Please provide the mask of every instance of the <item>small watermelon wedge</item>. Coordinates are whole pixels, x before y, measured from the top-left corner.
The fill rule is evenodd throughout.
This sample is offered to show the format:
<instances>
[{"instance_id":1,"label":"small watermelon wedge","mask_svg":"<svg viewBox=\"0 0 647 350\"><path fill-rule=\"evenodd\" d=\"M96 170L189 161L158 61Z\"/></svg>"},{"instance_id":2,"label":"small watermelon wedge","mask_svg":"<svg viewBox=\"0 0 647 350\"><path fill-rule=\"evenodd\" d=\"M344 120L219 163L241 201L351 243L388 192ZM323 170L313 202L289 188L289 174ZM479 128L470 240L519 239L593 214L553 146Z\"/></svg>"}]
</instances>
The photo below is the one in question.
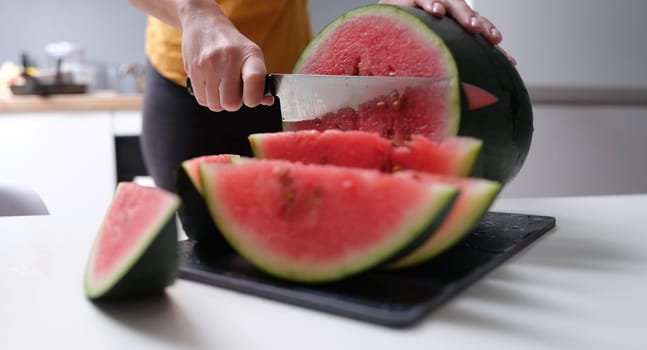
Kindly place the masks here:
<instances>
[{"instance_id":1,"label":"small watermelon wedge","mask_svg":"<svg viewBox=\"0 0 647 350\"><path fill-rule=\"evenodd\" d=\"M459 194L449 213L437 230L428 240L413 251L405 256L387 266L392 269L407 267L419 264L429 260L448 249L463 238L479 221L487 211L497 196L501 188L500 183L484 179L455 177L416 172L401 172L393 176L404 176L422 181L429 181L457 186L459 190Z\"/></svg>"},{"instance_id":2,"label":"small watermelon wedge","mask_svg":"<svg viewBox=\"0 0 647 350\"><path fill-rule=\"evenodd\" d=\"M182 201L182 206L178 209L178 214L183 230L190 239L207 244L215 251L231 251L229 244L225 241L217 227L214 224L202 195L202 186L201 175L199 169L200 164L213 163L230 163L231 159L239 156L231 154L220 154L218 155L211 155L201 156L186 160L181 165L176 172L176 192L180 197Z\"/></svg>"},{"instance_id":3,"label":"small watermelon wedge","mask_svg":"<svg viewBox=\"0 0 647 350\"><path fill-rule=\"evenodd\" d=\"M285 161L239 158L235 164L200 164L205 198L212 217L225 237L240 254L259 269L280 278L299 282L318 283L338 280L391 261L407 254L428 238L442 222L457 194L455 186L401 177L397 177L377 171L346 167L306 164Z\"/></svg>"},{"instance_id":4,"label":"small watermelon wedge","mask_svg":"<svg viewBox=\"0 0 647 350\"><path fill-rule=\"evenodd\" d=\"M180 204L180 200L176 195L159 188L142 186L131 182L120 182L117 187L113 200L99 229L87 263L84 281L85 292L88 298L95 300L158 293L174 282L177 272L177 236L174 224L176 210Z\"/></svg>"}]
</instances>

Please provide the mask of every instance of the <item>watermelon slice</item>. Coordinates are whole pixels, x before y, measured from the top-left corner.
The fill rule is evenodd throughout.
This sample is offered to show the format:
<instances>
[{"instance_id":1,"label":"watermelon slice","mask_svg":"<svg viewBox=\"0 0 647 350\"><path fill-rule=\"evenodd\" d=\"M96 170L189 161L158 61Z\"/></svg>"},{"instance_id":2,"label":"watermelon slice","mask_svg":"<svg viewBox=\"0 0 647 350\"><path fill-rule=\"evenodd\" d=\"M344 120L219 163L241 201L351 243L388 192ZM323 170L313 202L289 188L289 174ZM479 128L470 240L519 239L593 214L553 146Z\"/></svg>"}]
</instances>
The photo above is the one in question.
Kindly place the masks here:
<instances>
[{"instance_id":1,"label":"watermelon slice","mask_svg":"<svg viewBox=\"0 0 647 350\"><path fill-rule=\"evenodd\" d=\"M416 172L402 172L394 176L404 176L434 183L444 183L458 187L459 193L455 203L446 218L434 234L427 241L412 252L389 265L390 268L401 268L416 265L431 259L455 244L467 234L479 221L489 208L499 192L501 187L499 183L482 179L468 178L462 178Z\"/></svg>"},{"instance_id":2,"label":"watermelon slice","mask_svg":"<svg viewBox=\"0 0 647 350\"><path fill-rule=\"evenodd\" d=\"M176 210L181 202L177 196L159 188L141 186L131 182L123 182L118 184L115 195L97 235L89 257L84 279L86 296L94 300L160 292L175 280L177 269L177 237L174 224Z\"/></svg>"},{"instance_id":3,"label":"watermelon slice","mask_svg":"<svg viewBox=\"0 0 647 350\"><path fill-rule=\"evenodd\" d=\"M323 131L307 130L292 132L257 133L250 135L249 139L254 156L258 158L279 159L301 162L311 164L329 164L387 171L391 171L392 166L390 156L392 147L390 141L380 137L376 134L357 131L350 131L344 132L333 129Z\"/></svg>"},{"instance_id":4,"label":"watermelon slice","mask_svg":"<svg viewBox=\"0 0 647 350\"><path fill-rule=\"evenodd\" d=\"M219 229L240 254L260 269L280 278L309 283L333 281L358 273L402 256L424 242L442 221L457 194L456 187L403 177L396 177L376 171L346 167L319 165L308 165L286 161L242 159L235 164L201 164L201 170L205 197L212 216Z\"/></svg>"},{"instance_id":5,"label":"watermelon slice","mask_svg":"<svg viewBox=\"0 0 647 350\"><path fill-rule=\"evenodd\" d=\"M467 176L474 165L482 145L482 140L466 137L449 137L439 143L420 136L415 136L409 141L404 142L401 146L393 146L391 142L373 133L358 131L342 131L331 129L322 132L311 130L251 134L249 138L255 156L260 158L281 159L312 164L328 164L380 170L387 172L408 169L448 175Z\"/></svg>"},{"instance_id":6,"label":"watermelon slice","mask_svg":"<svg viewBox=\"0 0 647 350\"><path fill-rule=\"evenodd\" d=\"M210 155L197 157L184 161L176 172L176 191L182 201L182 205L177 212L184 231L189 238L207 244L215 251L231 251L231 247L223 238L219 230L214 224L202 195L202 183L199 168L200 164L213 163L229 163L231 159L239 156L231 154L222 154L218 155Z\"/></svg>"},{"instance_id":7,"label":"watermelon slice","mask_svg":"<svg viewBox=\"0 0 647 350\"><path fill-rule=\"evenodd\" d=\"M483 140L483 160L477 164L474 175L505 183L509 182L519 171L529 151L533 130L532 111L528 93L516 69L502 52L480 36L467 32L450 17L436 18L417 8L386 5L368 5L347 12L333 21L316 36L303 53L293 72L298 73L344 75L419 76L451 79L447 93L435 95L424 91L398 92L363 105L357 110L348 109L313 121L286 123L283 127L288 130L324 129L361 130L376 132L399 143L409 140L412 135L421 135L436 141L458 134ZM476 101L473 97L471 106L464 97L468 94L474 97L481 88L495 96Z\"/></svg>"},{"instance_id":8,"label":"watermelon slice","mask_svg":"<svg viewBox=\"0 0 647 350\"><path fill-rule=\"evenodd\" d=\"M394 170L415 170L437 174L460 176L468 176L472 170L482 146L482 141L474 138L466 137L449 137L440 142L434 142L426 138L419 136L413 136L411 141L407 142L401 146L394 148L391 155Z\"/></svg>"}]
</instances>

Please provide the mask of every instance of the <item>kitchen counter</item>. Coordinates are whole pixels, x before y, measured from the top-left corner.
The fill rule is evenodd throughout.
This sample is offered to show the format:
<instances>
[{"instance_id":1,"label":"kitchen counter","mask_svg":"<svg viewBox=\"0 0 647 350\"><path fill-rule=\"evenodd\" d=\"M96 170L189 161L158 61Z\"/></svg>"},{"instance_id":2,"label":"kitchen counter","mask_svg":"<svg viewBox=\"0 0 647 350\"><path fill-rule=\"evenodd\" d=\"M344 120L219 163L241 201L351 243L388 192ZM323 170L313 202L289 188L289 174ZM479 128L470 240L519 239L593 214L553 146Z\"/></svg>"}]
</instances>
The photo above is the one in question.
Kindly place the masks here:
<instances>
[{"instance_id":1,"label":"kitchen counter","mask_svg":"<svg viewBox=\"0 0 647 350\"><path fill-rule=\"evenodd\" d=\"M142 96L138 94L121 94L113 92L98 92L96 93L61 95L56 95L44 97L29 95L19 95L6 98L0 98L0 113L46 112L69 111L90 111L113 110L140 110L142 102Z\"/></svg>"},{"instance_id":2,"label":"kitchen counter","mask_svg":"<svg viewBox=\"0 0 647 350\"><path fill-rule=\"evenodd\" d=\"M498 199L492 210L557 217L557 227L543 238L472 286L439 310L427 316L417 325L408 329L390 329L180 279L160 297L94 305L83 295L82 278L89 249L103 214L79 207L76 215L64 216L0 217L0 275L2 279L0 290L0 349L80 348L109 349L166 349L189 348L212 349L328 349L332 348L389 349L642 349L647 348L644 331L647 321L647 228L647 196L638 195L515 199Z\"/></svg>"}]
</instances>

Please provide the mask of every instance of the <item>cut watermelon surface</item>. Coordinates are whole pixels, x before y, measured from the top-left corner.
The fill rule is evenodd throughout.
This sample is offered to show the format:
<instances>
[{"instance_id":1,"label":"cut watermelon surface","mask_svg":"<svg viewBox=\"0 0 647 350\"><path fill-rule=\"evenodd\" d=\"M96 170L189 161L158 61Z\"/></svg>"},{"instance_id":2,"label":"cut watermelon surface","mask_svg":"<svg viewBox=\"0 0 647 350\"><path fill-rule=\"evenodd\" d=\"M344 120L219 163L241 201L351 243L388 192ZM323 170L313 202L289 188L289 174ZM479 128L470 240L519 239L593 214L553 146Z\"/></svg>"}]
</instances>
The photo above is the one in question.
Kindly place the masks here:
<instances>
[{"instance_id":1,"label":"cut watermelon surface","mask_svg":"<svg viewBox=\"0 0 647 350\"><path fill-rule=\"evenodd\" d=\"M318 120L289 123L285 127L290 130L316 129L321 130L332 128L375 132L398 143L409 139L412 134L423 135L433 140L441 140L448 135L457 135L460 116L460 103L458 73L451 53L440 37L406 12L391 6L375 6L356 9L341 16L324 28L307 47L293 71L300 73L335 75L394 76L413 76L449 79L445 89L412 88L405 91L395 91L391 94L362 104L358 110L346 110Z\"/></svg>"},{"instance_id":2,"label":"cut watermelon surface","mask_svg":"<svg viewBox=\"0 0 647 350\"><path fill-rule=\"evenodd\" d=\"M476 161L482 146L482 140L469 137L449 137L439 142L435 142L420 136L413 136L411 140L393 149L391 155L391 159L393 166L393 170L414 170L437 174L460 176L469 176Z\"/></svg>"},{"instance_id":3,"label":"cut watermelon surface","mask_svg":"<svg viewBox=\"0 0 647 350\"><path fill-rule=\"evenodd\" d=\"M202 164L201 169L205 197L214 220L231 245L249 261L264 271L282 278L304 282L324 282L340 279L371 268L407 253L426 240L434 232L450 208L457 193L454 186L389 175L376 171L336 166L308 165L285 161L241 159L235 164Z\"/></svg>"},{"instance_id":4,"label":"cut watermelon surface","mask_svg":"<svg viewBox=\"0 0 647 350\"><path fill-rule=\"evenodd\" d=\"M440 142L435 142L420 136L416 136L398 146L374 133L358 131L341 131L333 129L323 131L307 130L292 132L262 133L250 135L250 140L255 157L287 160L313 164L327 164L379 170L389 172L408 169L448 175L468 176L476 160L482 145L482 140L466 137L449 137Z\"/></svg>"},{"instance_id":5,"label":"cut watermelon surface","mask_svg":"<svg viewBox=\"0 0 647 350\"><path fill-rule=\"evenodd\" d=\"M251 147L255 157L261 158L289 160L312 164L329 164L387 171L391 171L391 164L390 155L392 147L390 141L372 133L353 131L342 132L334 129L321 132L314 130L308 130L292 132L258 133L249 136Z\"/></svg>"},{"instance_id":6,"label":"cut watermelon surface","mask_svg":"<svg viewBox=\"0 0 647 350\"><path fill-rule=\"evenodd\" d=\"M237 155L229 154L220 154L216 155L211 155L201 156L186 160L181 163L181 169L182 173L178 174L178 176L182 175L186 175L187 178L198 192L202 192L202 184L200 172L199 168L200 164L207 163L229 163L233 157L238 157Z\"/></svg>"},{"instance_id":7,"label":"cut watermelon surface","mask_svg":"<svg viewBox=\"0 0 647 350\"><path fill-rule=\"evenodd\" d=\"M171 225L180 202L179 198L173 194L158 188L141 186L134 183L122 182L118 186L114 197L98 233L89 258L85 276L85 289L88 297L94 299L147 293L159 291L174 281L177 266L177 239L175 229Z\"/></svg>"}]
</instances>

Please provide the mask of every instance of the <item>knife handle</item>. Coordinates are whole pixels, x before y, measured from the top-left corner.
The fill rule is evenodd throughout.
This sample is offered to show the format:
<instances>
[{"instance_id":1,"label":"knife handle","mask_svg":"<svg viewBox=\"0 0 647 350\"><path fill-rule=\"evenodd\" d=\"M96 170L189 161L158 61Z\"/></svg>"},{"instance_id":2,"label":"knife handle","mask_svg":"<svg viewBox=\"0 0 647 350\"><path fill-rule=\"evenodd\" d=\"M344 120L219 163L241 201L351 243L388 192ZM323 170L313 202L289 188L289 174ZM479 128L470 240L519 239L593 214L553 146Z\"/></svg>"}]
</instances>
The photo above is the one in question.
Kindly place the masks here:
<instances>
[{"instance_id":1,"label":"knife handle","mask_svg":"<svg viewBox=\"0 0 647 350\"><path fill-rule=\"evenodd\" d=\"M192 96L194 96L194 93L193 88L191 83L191 79L188 77L187 76L186 82L186 86L188 93Z\"/></svg>"},{"instance_id":2,"label":"knife handle","mask_svg":"<svg viewBox=\"0 0 647 350\"><path fill-rule=\"evenodd\" d=\"M267 96L276 96L276 83L275 76L271 74L266 74L265 80L264 95Z\"/></svg>"}]
</instances>

